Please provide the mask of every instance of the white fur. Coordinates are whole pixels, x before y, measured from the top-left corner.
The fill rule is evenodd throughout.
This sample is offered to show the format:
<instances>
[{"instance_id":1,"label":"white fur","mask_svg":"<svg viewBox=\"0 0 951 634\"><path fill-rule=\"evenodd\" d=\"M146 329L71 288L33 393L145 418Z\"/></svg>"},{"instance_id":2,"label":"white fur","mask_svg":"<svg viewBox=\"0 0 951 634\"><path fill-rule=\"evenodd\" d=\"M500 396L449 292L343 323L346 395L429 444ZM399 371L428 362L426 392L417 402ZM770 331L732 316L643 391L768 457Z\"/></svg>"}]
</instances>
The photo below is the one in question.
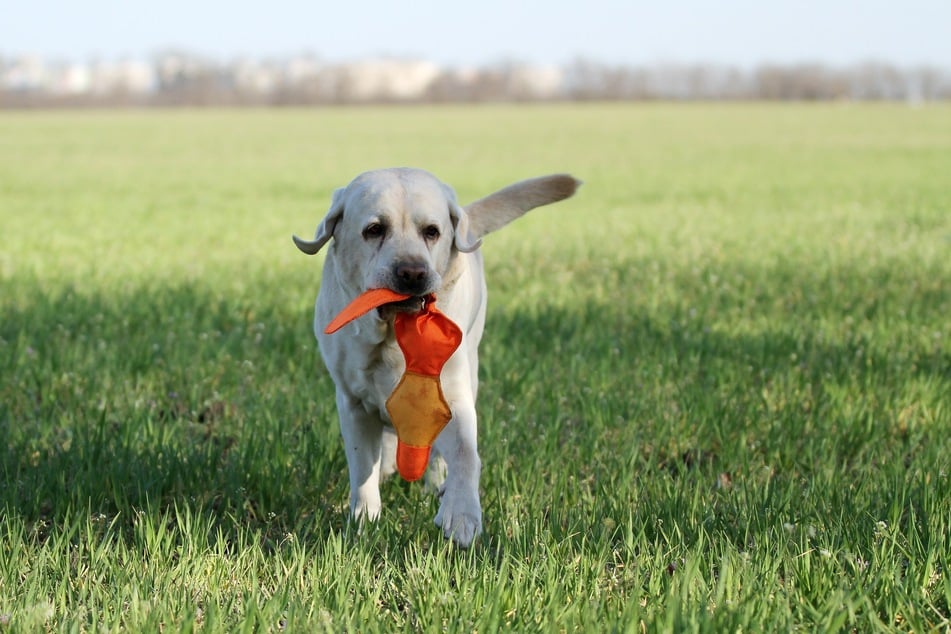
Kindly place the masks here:
<instances>
[{"instance_id":1,"label":"white fur","mask_svg":"<svg viewBox=\"0 0 951 634\"><path fill-rule=\"evenodd\" d=\"M444 367L441 376L442 388L454 416L435 441L435 452L445 460L445 479L440 488L441 502L435 521L457 544L466 547L481 533L482 513L479 498L480 459L477 450L477 421L475 405L478 383L478 346L483 331L487 296L480 245L484 235L498 229L533 208L570 197L580 183L569 175L556 175L521 181L462 208L451 188L421 169L399 168L366 172L334 193L330 208L311 242L294 236L295 243L304 253L315 254L332 238L324 265L320 290L316 301L314 327L322 356L336 386L336 400L349 468L351 512L355 518L377 519L381 510L379 480L393 471L395 444L384 404L406 367L392 331L393 308L370 312L335 334L325 335L324 326L358 295L371 288L385 287L415 295L436 294L438 307L463 329L463 342ZM443 465L434 458L428 471L441 474ZM372 225L383 225L384 233L378 237Z\"/></svg>"}]
</instances>

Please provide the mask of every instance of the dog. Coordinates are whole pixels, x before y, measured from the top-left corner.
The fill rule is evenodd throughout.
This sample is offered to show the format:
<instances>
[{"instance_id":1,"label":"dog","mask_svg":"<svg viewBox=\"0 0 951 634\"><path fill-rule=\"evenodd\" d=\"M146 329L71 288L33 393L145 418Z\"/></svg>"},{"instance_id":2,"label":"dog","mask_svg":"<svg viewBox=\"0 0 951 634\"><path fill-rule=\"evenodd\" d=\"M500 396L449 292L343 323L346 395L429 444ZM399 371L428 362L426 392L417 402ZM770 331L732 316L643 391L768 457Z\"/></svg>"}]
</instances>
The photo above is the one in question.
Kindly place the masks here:
<instances>
[{"instance_id":1,"label":"dog","mask_svg":"<svg viewBox=\"0 0 951 634\"><path fill-rule=\"evenodd\" d=\"M453 417L436 439L427 477L435 475L440 503L435 522L459 547L468 547L482 532L482 513L479 496L481 464L477 449L478 346L484 330L487 294L481 249L482 238L537 207L572 197L581 182L564 173L520 181L463 207L458 203L453 189L424 169L394 168L366 172L333 193L331 205L311 241L292 236L297 247L306 254L315 255L330 241L323 267L322 279L315 305L314 329L322 358L336 386L336 403L349 471L351 516L357 520L376 520L381 512L380 479L394 472L396 440L384 405L405 370L405 360L394 338L393 323L396 312L419 310L421 298L434 294L440 310L463 330L462 342L441 370L440 381ZM413 297L381 307L351 323L346 330L329 336L323 332L328 323L359 294L374 288L384 288Z\"/></svg>"}]
</instances>

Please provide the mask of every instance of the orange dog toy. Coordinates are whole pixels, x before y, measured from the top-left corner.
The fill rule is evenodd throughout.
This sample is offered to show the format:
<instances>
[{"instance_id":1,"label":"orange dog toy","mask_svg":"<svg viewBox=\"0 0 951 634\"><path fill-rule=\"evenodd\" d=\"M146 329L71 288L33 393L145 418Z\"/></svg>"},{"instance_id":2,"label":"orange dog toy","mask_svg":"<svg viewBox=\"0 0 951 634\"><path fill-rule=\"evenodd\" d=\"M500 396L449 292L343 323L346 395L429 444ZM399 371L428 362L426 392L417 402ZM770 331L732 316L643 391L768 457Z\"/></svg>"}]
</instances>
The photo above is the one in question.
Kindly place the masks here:
<instances>
[{"instance_id":1,"label":"orange dog toy","mask_svg":"<svg viewBox=\"0 0 951 634\"><path fill-rule=\"evenodd\" d=\"M385 405L398 436L397 455L397 469L405 480L414 481L422 477L428 464L432 444L451 418L452 414L441 388L439 377L443 366L462 341L462 330L435 306L435 295L424 297L422 309L418 313L397 312L394 322L394 332L406 362L406 370ZM367 291L358 296L334 318L325 330L325 334L332 334L355 319L383 305L408 299L412 296L381 288Z\"/></svg>"}]
</instances>

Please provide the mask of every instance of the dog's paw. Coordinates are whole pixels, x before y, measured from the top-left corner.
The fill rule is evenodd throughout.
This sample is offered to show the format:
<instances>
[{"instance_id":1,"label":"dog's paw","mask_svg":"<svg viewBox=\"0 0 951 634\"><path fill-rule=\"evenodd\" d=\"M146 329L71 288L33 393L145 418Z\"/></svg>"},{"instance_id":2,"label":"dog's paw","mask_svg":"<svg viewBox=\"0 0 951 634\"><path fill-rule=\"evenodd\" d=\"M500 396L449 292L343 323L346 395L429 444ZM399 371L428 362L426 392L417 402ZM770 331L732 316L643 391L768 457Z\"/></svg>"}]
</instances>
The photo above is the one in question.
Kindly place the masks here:
<instances>
[{"instance_id":1,"label":"dog's paw","mask_svg":"<svg viewBox=\"0 0 951 634\"><path fill-rule=\"evenodd\" d=\"M477 496L456 493L454 496L448 491L444 491L439 510L435 518L435 524L441 527L446 538L451 539L459 546L463 548L468 548L476 537L482 533L482 512Z\"/></svg>"}]
</instances>

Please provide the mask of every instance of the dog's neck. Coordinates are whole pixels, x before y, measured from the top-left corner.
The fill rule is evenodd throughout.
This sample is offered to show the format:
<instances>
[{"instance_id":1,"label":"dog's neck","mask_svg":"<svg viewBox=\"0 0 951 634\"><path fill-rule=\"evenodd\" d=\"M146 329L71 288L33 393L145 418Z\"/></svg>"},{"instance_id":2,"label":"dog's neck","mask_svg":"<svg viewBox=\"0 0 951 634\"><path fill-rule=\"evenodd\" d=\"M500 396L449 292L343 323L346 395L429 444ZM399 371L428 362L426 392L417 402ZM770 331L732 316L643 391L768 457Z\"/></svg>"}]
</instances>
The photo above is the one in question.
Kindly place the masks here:
<instances>
[{"instance_id":1,"label":"dog's neck","mask_svg":"<svg viewBox=\"0 0 951 634\"><path fill-rule=\"evenodd\" d=\"M450 293L466 269L464 258L477 257L472 253L463 253L454 248L451 253L448 266L446 271L442 278L441 288L436 293L437 296L443 295Z\"/></svg>"}]
</instances>

